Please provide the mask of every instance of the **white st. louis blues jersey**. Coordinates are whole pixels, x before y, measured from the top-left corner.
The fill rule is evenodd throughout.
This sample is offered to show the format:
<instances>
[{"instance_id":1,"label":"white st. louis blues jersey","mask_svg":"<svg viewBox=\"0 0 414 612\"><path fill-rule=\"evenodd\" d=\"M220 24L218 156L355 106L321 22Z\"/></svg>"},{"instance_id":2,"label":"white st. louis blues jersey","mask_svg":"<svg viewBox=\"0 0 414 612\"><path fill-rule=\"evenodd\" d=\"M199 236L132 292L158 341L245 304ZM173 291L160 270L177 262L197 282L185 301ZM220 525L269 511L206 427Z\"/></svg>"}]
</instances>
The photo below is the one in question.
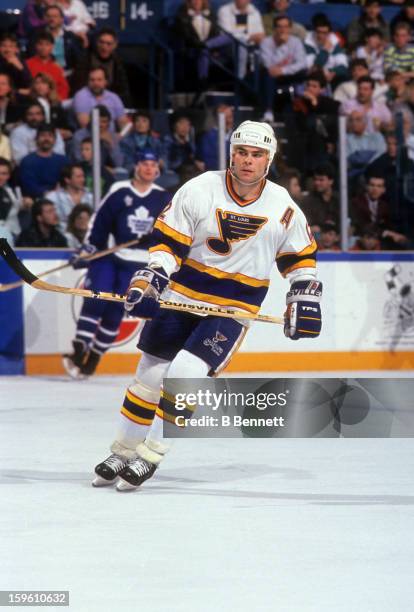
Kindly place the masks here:
<instances>
[{"instance_id":1,"label":"white st. louis blues jersey","mask_svg":"<svg viewBox=\"0 0 414 612\"><path fill-rule=\"evenodd\" d=\"M264 179L259 196L252 200L241 200L234 190L229 172L211 170L191 180L178 190L172 201L157 219L152 236L153 245L150 249L150 265L162 266L172 276L168 291L163 294L163 298L183 302L238 308L254 313L258 312L269 288L271 270L275 262L283 277L316 277L315 262L317 247L303 213L291 198L285 188Z\"/></svg>"}]
</instances>

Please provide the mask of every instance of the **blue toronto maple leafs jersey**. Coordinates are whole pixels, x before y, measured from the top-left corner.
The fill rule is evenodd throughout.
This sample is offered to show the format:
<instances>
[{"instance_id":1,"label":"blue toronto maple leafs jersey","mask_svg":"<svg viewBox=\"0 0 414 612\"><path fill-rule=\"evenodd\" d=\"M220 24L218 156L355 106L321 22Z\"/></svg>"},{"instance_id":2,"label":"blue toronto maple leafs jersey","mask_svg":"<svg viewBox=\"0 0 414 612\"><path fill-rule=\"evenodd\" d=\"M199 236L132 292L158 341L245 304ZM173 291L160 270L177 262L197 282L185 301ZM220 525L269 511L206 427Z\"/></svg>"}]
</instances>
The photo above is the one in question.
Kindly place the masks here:
<instances>
[{"instance_id":1,"label":"blue toronto maple leafs jersey","mask_svg":"<svg viewBox=\"0 0 414 612\"><path fill-rule=\"evenodd\" d=\"M87 237L87 242L96 246L99 251L107 248L108 242L120 244L139 238L139 244L133 249L124 249L116 254L124 259L135 259L133 251L147 250L150 245L150 234L156 219L171 199L171 194L154 184L145 192L141 193L134 188L131 180L117 182L113 185L101 204L93 219L91 229Z\"/></svg>"}]
</instances>

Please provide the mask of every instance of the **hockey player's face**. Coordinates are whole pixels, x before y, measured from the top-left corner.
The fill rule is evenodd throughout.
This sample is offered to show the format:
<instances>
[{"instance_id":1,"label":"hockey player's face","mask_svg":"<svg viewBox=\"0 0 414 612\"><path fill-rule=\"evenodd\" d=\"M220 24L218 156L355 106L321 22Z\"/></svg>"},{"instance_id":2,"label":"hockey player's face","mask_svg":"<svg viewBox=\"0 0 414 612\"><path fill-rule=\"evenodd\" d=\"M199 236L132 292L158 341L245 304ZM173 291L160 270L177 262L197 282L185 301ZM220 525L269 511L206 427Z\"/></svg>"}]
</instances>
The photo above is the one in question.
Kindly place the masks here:
<instances>
[{"instance_id":1,"label":"hockey player's face","mask_svg":"<svg viewBox=\"0 0 414 612\"><path fill-rule=\"evenodd\" d=\"M158 162L151 160L146 160L138 163L136 167L135 175L138 180L141 180L149 183L154 181L158 177L159 173L159 169Z\"/></svg>"},{"instance_id":2,"label":"hockey player's face","mask_svg":"<svg viewBox=\"0 0 414 612\"><path fill-rule=\"evenodd\" d=\"M249 146L237 146L234 150L232 160L232 174L242 182L252 183L261 179L265 174L268 162L268 152L265 150L260 148Z\"/></svg>"}]
</instances>

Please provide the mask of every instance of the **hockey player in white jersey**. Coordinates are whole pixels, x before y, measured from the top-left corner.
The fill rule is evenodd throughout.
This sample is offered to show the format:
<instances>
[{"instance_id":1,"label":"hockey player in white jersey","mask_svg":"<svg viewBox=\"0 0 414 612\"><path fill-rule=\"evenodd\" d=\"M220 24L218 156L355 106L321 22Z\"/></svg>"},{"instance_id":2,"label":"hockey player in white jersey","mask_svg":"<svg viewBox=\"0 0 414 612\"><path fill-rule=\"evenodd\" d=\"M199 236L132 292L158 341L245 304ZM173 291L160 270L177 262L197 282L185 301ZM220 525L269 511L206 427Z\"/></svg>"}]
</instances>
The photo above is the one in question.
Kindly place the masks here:
<instances>
[{"instance_id":1,"label":"hockey player in white jersey","mask_svg":"<svg viewBox=\"0 0 414 612\"><path fill-rule=\"evenodd\" d=\"M135 489L153 475L168 449L168 442L162 438L163 420L173 421L178 414L187 418L186 410L177 412L173 398L161 388L163 379L176 378L199 378L220 373L238 349L247 331L246 321L172 311L159 308L158 297L186 303L233 308L252 313L258 312L268 290L271 270L275 262L282 276L290 280L290 289L287 294L284 333L291 339L318 337L321 329L320 301L323 287L316 277L316 244L303 214L284 188L265 179L278 146L273 130L267 123L244 121L232 134L230 144L230 168L226 171L210 171L187 182L177 193L155 222L148 266L134 273L128 290L125 307L132 315L152 319L144 324L138 345L143 353L133 382L127 389L121 410L119 428L111 449L112 454L95 468L95 487L117 482L117 490ZM217 342L205 342L206 338L220 339L220 351L214 350Z\"/></svg>"}]
</instances>

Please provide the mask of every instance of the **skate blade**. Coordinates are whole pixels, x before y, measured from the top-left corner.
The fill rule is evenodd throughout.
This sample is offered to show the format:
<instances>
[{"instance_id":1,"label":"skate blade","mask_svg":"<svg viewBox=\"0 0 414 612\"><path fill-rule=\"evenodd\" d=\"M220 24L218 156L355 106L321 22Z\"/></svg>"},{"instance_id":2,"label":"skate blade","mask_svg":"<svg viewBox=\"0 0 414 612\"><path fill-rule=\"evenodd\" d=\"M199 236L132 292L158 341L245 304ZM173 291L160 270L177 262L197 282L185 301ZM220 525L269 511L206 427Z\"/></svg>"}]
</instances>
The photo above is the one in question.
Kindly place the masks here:
<instances>
[{"instance_id":1,"label":"skate blade","mask_svg":"<svg viewBox=\"0 0 414 612\"><path fill-rule=\"evenodd\" d=\"M133 485L121 478L120 477L116 486L117 491L124 492L129 491L133 491L139 488L139 486Z\"/></svg>"},{"instance_id":2,"label":"skate blade","mask_svg":"<svg viewBox=\"0 0 414 612\"><path fill-rule=\"evenodd\" d=\"M87 376L81 373L80 369L76 366L73 363L69 358L64 356L62 359L62 362L65 370L70 377L74 380L84 380L88 377Z\"/></svg>"},{"instance_id":3,"label":"skate blade","mask_svg":"<svg viewBox=\"0 0 414 612\"><path fill-rule=\"evenodd\" d=\"M109 480L105 479L98 475L96 475L94 480L92 482L92 486L95 487L100 487L111 486L115 484L117 482L118 478L114 478L113 480Z\"/></svg>"}]
</instances>

